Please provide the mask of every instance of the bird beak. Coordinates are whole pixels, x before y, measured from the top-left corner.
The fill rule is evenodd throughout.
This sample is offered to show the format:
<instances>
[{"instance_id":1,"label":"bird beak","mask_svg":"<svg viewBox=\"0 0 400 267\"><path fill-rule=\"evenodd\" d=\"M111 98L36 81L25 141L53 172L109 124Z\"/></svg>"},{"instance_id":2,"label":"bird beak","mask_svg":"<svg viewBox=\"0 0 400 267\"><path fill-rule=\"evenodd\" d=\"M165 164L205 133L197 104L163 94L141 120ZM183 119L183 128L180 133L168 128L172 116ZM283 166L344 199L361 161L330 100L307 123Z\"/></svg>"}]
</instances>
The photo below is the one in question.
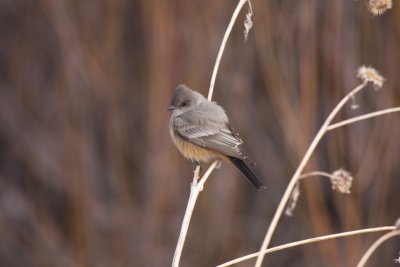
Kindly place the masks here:
<instances>
[{"instance_id":1,"label":"bird beak","mask_svg":"<svg viewBox=\"0 0 400 267\"><path fill-rule=\"evenodd\" d=\"M171 106L166 109L167 111L171 111L175 109L177 107L173 106Z\"/></svg>"}]
</instances>

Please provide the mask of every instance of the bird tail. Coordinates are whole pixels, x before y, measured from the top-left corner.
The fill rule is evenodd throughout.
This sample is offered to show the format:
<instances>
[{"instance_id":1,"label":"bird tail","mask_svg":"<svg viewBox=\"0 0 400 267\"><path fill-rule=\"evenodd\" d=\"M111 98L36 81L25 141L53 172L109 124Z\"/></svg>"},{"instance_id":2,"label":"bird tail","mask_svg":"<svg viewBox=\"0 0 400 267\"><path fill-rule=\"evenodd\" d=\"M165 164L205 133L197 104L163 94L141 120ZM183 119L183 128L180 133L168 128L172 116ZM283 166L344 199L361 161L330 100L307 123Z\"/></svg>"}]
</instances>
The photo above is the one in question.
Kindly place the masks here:
<instances>
[{"instance_id":1,"label":"bird tail","mask_svg":"<svg viewBox=\"0 0 400 267\"><path fill-rule=\"evenodd\" d=\"M244 174L253 185L255 187L258 189L266 189L266 187L251 169L247 166L243 160L233 157L228 156L229 160Z\"/></svg>"}]
</instances>

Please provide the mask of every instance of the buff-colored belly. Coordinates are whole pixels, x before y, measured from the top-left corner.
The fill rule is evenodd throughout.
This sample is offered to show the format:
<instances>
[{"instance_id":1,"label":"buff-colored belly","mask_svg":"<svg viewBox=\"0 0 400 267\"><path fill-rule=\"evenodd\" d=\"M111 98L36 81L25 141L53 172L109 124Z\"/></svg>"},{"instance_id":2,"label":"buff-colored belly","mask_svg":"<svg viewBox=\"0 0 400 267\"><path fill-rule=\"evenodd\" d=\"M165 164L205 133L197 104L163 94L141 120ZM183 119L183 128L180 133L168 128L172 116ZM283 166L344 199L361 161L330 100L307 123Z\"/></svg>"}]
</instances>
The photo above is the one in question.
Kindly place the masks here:
<instances>
[{"instance_id":1,"label":"buff-colored belly","mask_svg":"<svg viewBox=\"0 0 400 267\"><path fill-rule=\"evenodd\" d=\"M198 161L207 162L213 159L218 158L222 158L220 157L222 156L215 152L208 149L204 148L183 140L183 139L176 135L172 133L173 137L172 138L178 149L184 157L193 161Z\"/></svg>"}]
</instances>

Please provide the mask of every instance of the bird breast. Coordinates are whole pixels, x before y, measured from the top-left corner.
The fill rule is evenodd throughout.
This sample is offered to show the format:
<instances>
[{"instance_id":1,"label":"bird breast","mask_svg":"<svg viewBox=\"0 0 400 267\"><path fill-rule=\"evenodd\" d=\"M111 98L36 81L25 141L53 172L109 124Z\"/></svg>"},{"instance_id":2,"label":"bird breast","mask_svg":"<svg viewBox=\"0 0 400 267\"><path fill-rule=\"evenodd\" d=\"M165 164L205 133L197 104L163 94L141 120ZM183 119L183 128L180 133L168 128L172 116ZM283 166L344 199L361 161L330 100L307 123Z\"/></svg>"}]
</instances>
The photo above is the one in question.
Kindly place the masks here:
<instances>
[{"instance_id":1,"label":"bird breast","mask_svg":"<svg viewBox=\"0 0 400 267\"><path fill-rule=\"evenodd\" d=\"M171 117L170 128L170 133L173 141L180 152L185 158L194 161L208 162L209 161L216 158L220 158L219 154L206 148L201 147L197 145L193 144L188 141L184 139L176 133L175 132L172 126L173 120Z\"/></svg>"}]
</instances>

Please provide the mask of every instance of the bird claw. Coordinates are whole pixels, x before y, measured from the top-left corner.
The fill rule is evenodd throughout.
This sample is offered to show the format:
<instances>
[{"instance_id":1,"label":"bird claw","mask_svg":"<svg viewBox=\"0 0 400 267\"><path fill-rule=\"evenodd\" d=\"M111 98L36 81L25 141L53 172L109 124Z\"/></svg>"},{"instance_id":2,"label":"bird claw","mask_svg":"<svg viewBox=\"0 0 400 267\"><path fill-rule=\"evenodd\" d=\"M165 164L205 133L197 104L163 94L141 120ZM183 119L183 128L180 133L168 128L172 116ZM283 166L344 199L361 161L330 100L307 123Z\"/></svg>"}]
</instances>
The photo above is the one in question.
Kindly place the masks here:
<instances>
[{"instance_id":1,"label":"bird claw","mask_svg":"<svg viewBox=\"0 0 400 267\"><path fill-rule=\"evenodd\" d=\"M201 168L200 162L199 161L195 161L195 166L194 171L196 171L197 167L200 167Z\"/></svg>"},{"instance_id":2,"label":"bird claw","mask_svg":"<svg viewBox=\"0 0 400 267\"><path fill-rule=\"evenodd\" d=\"M194 171L193 184L196 185L197 185L197 183L200 177L200 173L201 167L199 162L197 160L196 163L195 167L193 171Z\"/></svg>"}]
</instances>

